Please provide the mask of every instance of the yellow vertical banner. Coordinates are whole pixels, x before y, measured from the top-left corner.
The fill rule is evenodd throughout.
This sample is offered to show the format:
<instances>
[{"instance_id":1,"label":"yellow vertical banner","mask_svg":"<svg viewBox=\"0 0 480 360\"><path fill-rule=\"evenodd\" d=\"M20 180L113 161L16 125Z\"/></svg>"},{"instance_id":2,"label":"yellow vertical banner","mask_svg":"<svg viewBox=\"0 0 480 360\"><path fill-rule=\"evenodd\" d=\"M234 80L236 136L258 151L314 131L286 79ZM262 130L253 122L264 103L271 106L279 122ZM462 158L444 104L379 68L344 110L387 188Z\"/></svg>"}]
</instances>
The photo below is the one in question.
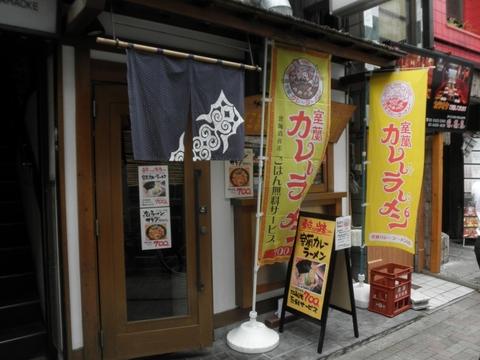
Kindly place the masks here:
<instances>
[{"instance_id":1,"label":"yellow vertical banner","mask_svg":"<svg viewBox=\"0 0 480 360\"><path fill-rule=\"evenodd\" d=\"M288 260L292 252L300 206L308 191L321 165L328 142L330 131L330 55L309 51L304 51L283 47L273 47L272 52L272 67L270 89L271 102L267 132L266 163L262 210L263 214L260 231L259 264L266 264Z\"/></svg>"},{"instance_id":2,"label":"yellow vertical banner","mask_svg":"<svg viewBox=\"0 0 480 360\"><path fill-rule=\"evenodd\" d=\"M368 137L367 188L365 230L366 246L382 246L398 248L413 254L415 253L415 238L417 214L421 191L424 163L426 101L428 69L401 71L373 75L370 82L370 115Z\"/></svg>"}]
</instances>

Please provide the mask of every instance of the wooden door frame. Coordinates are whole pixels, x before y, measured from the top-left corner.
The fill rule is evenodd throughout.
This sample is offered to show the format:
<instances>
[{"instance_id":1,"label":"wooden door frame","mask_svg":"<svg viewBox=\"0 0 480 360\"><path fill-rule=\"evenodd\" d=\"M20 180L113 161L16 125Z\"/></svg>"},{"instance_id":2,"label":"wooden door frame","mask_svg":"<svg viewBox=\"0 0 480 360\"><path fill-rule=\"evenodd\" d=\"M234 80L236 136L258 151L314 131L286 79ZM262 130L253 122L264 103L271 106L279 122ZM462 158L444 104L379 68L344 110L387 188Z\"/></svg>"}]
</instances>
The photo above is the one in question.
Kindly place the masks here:
<instances>
[{"instance_id":1,"label":"wooden door frame","mask_svg":"<svg viewBox=\"0 0 480 360\"><path fill-rule=\"evenodd\" d=\"M93 97L92 86L93 82L109 82L126 83L126 64L92 60L90 56L90 47L79 45L74 48L75 56L76 124L77 176L79 247L83 332L83 349L75 351L71 351L71 336L68 336L66 347L74 360L80 359L91 360L102 359L102 350L100 344L100 335L101 323L100 318L99 285L97 260L98 256L95 220L96 216L95 191L94 134L92 103ZM204 269L206 274L212 274L212 245L211 230L208 235L209 241L204 241L200 256L206 260L209 268ZM211 280L206 282L205 292L208 296L200 297L199 308L213 307L213 284ZM211 195L209 187L207 191L202 191L199 196L200 204L206 204L210 209ZM199 216L199 223L211 229L211 219L209 211L208 216ZM210 171L203 175L209 177L206 181L210 184ZM213 334L213 316L210 328L209 333ZM64 291L68 296L68 287Z\"/></svg>"}]
</instances>

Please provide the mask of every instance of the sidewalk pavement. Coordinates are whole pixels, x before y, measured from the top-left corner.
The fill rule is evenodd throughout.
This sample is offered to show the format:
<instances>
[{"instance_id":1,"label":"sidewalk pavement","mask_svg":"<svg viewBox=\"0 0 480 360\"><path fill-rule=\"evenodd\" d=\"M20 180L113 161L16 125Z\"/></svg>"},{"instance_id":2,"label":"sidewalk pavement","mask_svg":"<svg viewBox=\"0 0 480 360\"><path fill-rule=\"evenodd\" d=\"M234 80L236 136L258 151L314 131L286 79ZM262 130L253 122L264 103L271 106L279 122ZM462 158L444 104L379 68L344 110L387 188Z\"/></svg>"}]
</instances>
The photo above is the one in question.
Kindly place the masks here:
<instances>
[{"instance_id":1,"label":"sidewalk pavement","mask_svg":"<svg viewBox=\"0 0 480 360\"><path fill-rule=\"evenodd\" d=\"M301 360L334 359L356 360L369 359L375 360L406 359L410 360L435 359L480 359L480 293L474 292L462 296L448 304L425 311L408 311L391 318L357 308L360 337L354 338L351 316L330 308L327 324L325 341L322 355L316 352L320 330L318 325L303 319L299 319L285 325L284 331L280 336L280 344L276 349L263 354L249 355L236 352L228 347L225 339L227 332L238 324L215 330L215 342L211 348L188 352L184 352L148 358L154 360L202 359L224 360L228 359L239 360ZM258 317L261 322L264 317Z\"/></svg>"},{"instance_id":2,"label":"sidewalk pavement","mask_svg":"<svg viewBox=\"0 0 480 360\"><path fill-rule=\"evenodd\" d=\"M403 359L414 360L430 359L435 360L476 360L480 359L480 293L475 292L459 300L442 308L395 332L371 342L364 344L342 356L335 359L342 360L399 360Z\"/></svg>"}]
</instances>

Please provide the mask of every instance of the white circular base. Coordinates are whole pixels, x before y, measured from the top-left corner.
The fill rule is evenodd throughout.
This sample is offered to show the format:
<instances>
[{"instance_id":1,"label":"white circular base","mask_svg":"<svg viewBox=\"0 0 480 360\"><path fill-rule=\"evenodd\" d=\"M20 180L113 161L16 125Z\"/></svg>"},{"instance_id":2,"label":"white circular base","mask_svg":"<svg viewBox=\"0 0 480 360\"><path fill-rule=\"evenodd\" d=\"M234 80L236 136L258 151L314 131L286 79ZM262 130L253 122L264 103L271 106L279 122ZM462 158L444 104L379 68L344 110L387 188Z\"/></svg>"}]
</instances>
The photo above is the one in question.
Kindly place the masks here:
<instances>
[{"instance_id":1,"label":"white circular base","mask_svg":"<svg viewBox=\"0 0 480 360\"><path fill-rule=\"evenodd\" d=\"M370 290L370 286L369 284L361 283L354 283L353 286L355 302L356 306L360 308L367 309L369 304Z\"/></svg>"},{"instance_id":2,"label":"white circular base","mask_svg":"<svg viewBox=\"0 0 480 360\"><path fill-rule=\"evenodd\" d=\"M278 333L271 329L266 327L263 323L258 322L254 320L250 320L241 324L240 326L230 331L227 335L227 343L229 347L239 352L250 354L269 352L279 345L279 337Z\"/></svg>"}]
</instances>

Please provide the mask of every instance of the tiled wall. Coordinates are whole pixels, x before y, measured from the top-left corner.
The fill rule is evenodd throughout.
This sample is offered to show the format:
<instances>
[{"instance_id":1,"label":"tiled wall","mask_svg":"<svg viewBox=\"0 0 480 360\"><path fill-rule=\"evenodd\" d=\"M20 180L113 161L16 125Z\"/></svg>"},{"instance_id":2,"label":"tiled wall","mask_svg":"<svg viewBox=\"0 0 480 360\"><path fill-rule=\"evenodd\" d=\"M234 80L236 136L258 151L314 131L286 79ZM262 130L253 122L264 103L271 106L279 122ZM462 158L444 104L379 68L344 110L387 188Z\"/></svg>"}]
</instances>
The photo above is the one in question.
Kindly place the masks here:
<instances>
[{"instance_id":1,"label":"tiled wall","mask_svg":"<svg viewBox=\"0 0 480 360\"><path fill-rule=\"evenodd\" d=\"M463 30L447 24L446 0L434 0L433 11L434 32L435 44L435 49L441 51L479 63L480 63L480 36L470 31ZM471 26L472 31L477 25L480 33L480 1L476 0L459 0L464 2L464 13L467 26Z\"/></svg>"}]
</instances>

